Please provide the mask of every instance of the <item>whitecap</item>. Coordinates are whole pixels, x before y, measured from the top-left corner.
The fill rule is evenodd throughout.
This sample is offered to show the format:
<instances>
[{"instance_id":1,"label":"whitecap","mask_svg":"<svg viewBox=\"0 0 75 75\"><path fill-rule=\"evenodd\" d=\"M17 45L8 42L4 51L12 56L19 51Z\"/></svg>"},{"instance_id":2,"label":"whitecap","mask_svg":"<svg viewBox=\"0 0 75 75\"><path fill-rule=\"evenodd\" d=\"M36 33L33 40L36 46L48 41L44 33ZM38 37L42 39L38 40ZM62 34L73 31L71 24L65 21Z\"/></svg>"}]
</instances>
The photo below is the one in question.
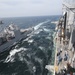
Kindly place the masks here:
<instances>
[{"instance_id":1,"label":"whitecap","mask_svg":"<svg viewBox=\"0 0 75 75\"><path fill-rule=\"evenodd\" d=\"M29 42L27 43L31 43L35 40L32 39L27 41Z\"/></svg>"},{"instance_id":2,"label":"whitecap","mask_svg":"<svg viewBox=\"0 0 75 75\"><path fill-rule=\"evenodd\" d=\"M44 48L45 47L39 46L39 47L42 51Z\"/></svg>"},{"instance_id":3,"label":"whitecap","mask_svg":"<svg viewBox=\"0 0 75 75\"><path fill-rule=\"evenodd\" d=\"M54 72L54 65L46 65L45 68L50 71L53 72Z\"/></svg>"},{"instance_id":4,"label":"whitecap","mask_svg":"<svg viewBox=\"0 0 75 75\"><path fill-rule=\"evenodd\" d=\"M19 52L23 50L27 50L27 49L22 47L22 48L12 50L10 53L10 56L12 56Z\"/></svg>"},{"instance_id":5,"label":"whitecap","mask_svg":"<svg viewBox=\"0 0 75 75\"><path fill-rule=\"evenodd\" d=\"M31 37L32 39L32 37L34 33L32 31L31 35L30 33L28 38L27 36L27 38L23 40L23 42L28 41Z\"/></svg>"},{"instance_id":6,"label":"whitecap","mask_svg":"<svg viewBox=\"0 0 75 75\"><path fill-rule=\"evenodd\" d=\"M36 30L40 28L40 26L44 24L45 23L40 23L34 27L34 30Z\"/></svg>"},{"instance_id":7,"label":"whitecap","mask_svg":"<svg viewBox=\"0 0 75 75\"><path fill-rule=\"evenodd\" d=\"M4 62L6 63L10 62L14 62L15 57L14 57L16 53L20 52L21 51L26 51L27 49L22 47L22 48L11 50L9 55L5 60Z\"/></svg>"},{"instance_id":8,"label":"whitecap","mask_svg":"<svg viewBox=\"0 0 75 75\"><path fill-rule=\"evenodd\" d=\"M19 47L20 46L16 45L15 48Z\"/></svg>"},{"instance_id":9,"label":"whitecap","mask_svg":"<svg viewBox=\"0 0 75 75\"><path fill-rule=\"evenodd\" d=\"M50 32L50 30L45 28L43 30L47 32Z\"/></svg>"},{"instance_id":10,"label":"whitecap","mask_svg":"<svg viewBox=\"0 0 75 75\"><path fill-rule=\"evenodd\" d=\"M37 29L34 33L34 34L38 34L42 31L44 30L40 29L38 31Z\"/></svg>"},{"instance_id":11,"label":"whitecap","mask_svg":"<svg viewBox=\"0 0 75 75\"><path fill-rule=\"evenodd\" d=\"M41 26L46 23L50 21L51 20L46 20L48 21L45 21L41 23L40 23L34 27L34 30L36 30L40 28L40 26Z\"/></svg>"},{"instance_id":12,"label":"whitecap","mask_svg":"<svg viewBox=\"0 0 75 75\"><path fill-rule=\"evenodd\" d=\"M33 71L36 72L36 66L33 66Z\"/></svg>"}]
</instances>

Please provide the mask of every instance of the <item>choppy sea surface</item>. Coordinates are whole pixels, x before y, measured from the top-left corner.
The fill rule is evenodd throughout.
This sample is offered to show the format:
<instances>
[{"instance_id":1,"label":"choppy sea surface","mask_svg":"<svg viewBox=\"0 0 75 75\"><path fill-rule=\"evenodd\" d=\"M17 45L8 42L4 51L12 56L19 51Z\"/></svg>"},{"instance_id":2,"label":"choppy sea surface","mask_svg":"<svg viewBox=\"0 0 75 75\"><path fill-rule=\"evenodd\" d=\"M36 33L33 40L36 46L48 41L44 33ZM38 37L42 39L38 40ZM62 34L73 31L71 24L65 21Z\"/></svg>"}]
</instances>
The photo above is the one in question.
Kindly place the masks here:
<instances>
[{"instance_id":1,"label":"choppy sea surface","mask_svg":"<svg viewBox=\"0 0 75 75\"><path fill-rule=\"evenodd\" d=\"M54 61L54 48L53 37L55 26L54 24L51 24L51 21L55 21L58 20L59 16L45 16L41 17L25 17L5 18L2 19L4 23L2 26L1 30L3 30L3 28L9 26L7 25L11 24L11 22L19 26L19 28L28 28L33 26L34 28L34 29L33 33L29 34L29 37L28 37L20 42L14 47L10 49L10 50L0 54L0 75L52 75L52 73L48 71L45 67L46 65L50 64L52 65Z\"/></svg>"}]
</instances>

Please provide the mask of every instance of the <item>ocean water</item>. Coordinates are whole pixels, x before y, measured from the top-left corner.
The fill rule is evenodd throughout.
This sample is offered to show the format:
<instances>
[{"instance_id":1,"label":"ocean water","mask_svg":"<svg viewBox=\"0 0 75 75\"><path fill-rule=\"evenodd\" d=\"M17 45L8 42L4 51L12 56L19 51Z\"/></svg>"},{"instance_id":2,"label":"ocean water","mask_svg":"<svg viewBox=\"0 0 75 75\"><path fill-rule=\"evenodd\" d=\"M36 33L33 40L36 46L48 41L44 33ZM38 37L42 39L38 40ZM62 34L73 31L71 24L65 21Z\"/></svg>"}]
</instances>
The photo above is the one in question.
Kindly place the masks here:
<instances>
[{"instance_id":1,"label":"ocean water","mask_svg":"<svg viewBox=\"0 0 75 75\"><path fill-rule=\"evenodd\" d=\"M58 20L59 16L45 16L41 17L19 17L15 18L17 17L13 18L3 18L4 25L3 23L1 31L2 29L3 31L3 28L7 26L12 23L13 23L19 26L19 28L28 28L33 26L34 27L34 31L30 34L28 35L30 36L20 42L15 46L10 49L10 50L0 54L0 75L52 75L52 73L46 69L45 68L46 65L50 64L52 65L54 61L54 48L53 37L55 26L54 24L51 24L51 21L55 21Z\"/></svg>"}]
</instances>

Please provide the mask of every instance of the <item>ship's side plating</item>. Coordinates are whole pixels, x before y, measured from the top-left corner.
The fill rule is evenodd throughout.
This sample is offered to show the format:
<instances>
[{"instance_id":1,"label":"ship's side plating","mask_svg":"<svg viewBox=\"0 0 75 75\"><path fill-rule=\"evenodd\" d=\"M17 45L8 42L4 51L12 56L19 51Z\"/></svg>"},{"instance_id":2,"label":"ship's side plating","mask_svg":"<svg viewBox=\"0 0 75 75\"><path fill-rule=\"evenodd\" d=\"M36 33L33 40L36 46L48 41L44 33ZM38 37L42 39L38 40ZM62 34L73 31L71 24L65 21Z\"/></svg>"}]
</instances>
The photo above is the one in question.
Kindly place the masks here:
<instances>
[{"instance_id":1,"label":"ship's side plating","mask_svg":"<svg viewBox=\"0 0 75 75\"><path fill-rule=\"evenodd\" d=\"M56 26L57 30L55 39L56 45L55 62L55 66L54 64L55 68L54 66L55 75L65 75L70 74L71 75L75 74L75 1L73 0L64 0L63 3L63 9L62 7L63 11L63 15L58 22L58 24Z\"/></svg>"},{"instance_id":2,"label":"ship's side plating","mask_svg":"<svg viewBox=\"0 0 75 75\"><path fill-rule=\"evenodd\" d=\"M75 68L75 64L74 66L75 60L75 0L64 0L63 5L63 12L66 12L67 13L66 24L66 29L65 34L66 32L65 36L66 34L66 39L69 39L68 46L68 50L70 50L74 52L73 57L74 58L71 58L70 62L71 66Z\"/></svg>"}]
</instances>

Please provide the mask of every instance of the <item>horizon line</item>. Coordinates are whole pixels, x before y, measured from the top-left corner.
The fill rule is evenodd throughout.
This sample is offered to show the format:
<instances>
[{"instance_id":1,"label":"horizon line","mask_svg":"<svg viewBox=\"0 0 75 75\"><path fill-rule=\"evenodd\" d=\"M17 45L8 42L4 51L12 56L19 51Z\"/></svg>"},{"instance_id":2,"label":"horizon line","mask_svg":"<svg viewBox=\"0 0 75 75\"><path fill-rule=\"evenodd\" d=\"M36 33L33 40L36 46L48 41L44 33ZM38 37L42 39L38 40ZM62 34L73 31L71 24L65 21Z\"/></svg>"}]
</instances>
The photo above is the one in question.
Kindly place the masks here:
<instances>
[{"instance_id":1,"label":"horizon line","mask_svg":"<svg viewBox=\"0 0 75 75\"><path fill-rule=\"evenodd\" d=\"M9 17L10 16L6 17L0 17L1 18L13 18L24 17L44 17L48 16L46 17L51 16L61 16L61 14L57 15L42 15L36 16L38 15L34 16L18 16L14 17L16 16L11 16Z\"/></svg>"}]
</instances>

